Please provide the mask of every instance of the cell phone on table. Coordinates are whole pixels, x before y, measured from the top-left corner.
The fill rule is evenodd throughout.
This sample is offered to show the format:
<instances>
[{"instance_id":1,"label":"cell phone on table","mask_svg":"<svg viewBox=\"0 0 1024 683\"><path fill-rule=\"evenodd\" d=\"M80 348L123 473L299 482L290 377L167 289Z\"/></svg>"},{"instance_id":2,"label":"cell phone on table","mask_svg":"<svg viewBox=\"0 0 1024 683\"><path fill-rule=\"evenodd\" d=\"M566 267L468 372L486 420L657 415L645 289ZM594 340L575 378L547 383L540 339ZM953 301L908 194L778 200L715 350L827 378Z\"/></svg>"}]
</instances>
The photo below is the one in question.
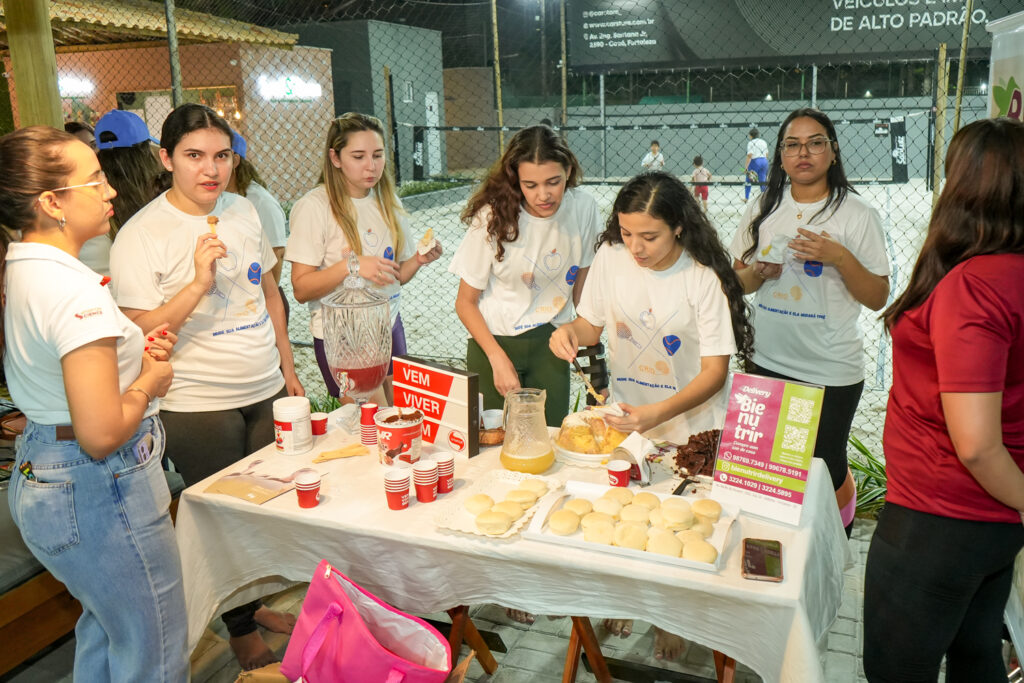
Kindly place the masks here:
<instances>
[{"instance_id":1,"label":"cell phone on table","mask_svg":"<svg viewBox=\"0 0 1024 683\"><path fill-rule=\"evenodd\" d=\"M746 579L776 582L783 581L781 542L777 540L765 539L743 538L742 576Z\"/></svg>"}]
</instances>

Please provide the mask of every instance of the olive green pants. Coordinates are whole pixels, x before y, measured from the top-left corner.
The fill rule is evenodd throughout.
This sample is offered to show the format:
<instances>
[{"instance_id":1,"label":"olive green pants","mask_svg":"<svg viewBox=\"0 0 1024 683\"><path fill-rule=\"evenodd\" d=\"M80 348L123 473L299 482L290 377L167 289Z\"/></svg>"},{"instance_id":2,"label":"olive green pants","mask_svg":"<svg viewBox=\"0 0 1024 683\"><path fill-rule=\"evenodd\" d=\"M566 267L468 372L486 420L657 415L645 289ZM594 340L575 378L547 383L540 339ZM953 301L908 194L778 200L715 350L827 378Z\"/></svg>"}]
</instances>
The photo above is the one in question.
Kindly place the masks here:
<instances>
[{"instance_id":1,"label":"olive green pants","mask_svg":"<svg viewBox=\"0 0 1024 683\"><path fill-rule=\"evenodd\" d=\"M559 426L568 412L569 392L569 367L567 362L554 356L548 347L548 341L555 328L549 323L515 336L495 336L495 340L508 356L516 370L522 387L546 389L545 418L549 426ZM504 398L495 389L491 365L478 343L470 337L467 346L467 366L469 371L479 373L479 387L484 399L484 409L503 408Z\"/></svg>"}]
</instances>

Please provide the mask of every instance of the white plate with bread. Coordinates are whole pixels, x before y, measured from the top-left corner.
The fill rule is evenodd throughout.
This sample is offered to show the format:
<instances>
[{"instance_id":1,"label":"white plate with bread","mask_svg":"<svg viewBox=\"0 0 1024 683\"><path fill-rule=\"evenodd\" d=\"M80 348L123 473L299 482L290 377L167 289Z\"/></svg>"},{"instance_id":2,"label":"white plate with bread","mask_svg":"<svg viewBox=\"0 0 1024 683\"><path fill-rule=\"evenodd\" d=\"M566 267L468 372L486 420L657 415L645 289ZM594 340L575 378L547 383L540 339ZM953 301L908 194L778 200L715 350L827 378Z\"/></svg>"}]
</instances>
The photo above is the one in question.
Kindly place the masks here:
<instances>
[{"instance_id":1,"label":"white plate with bread","mask_svg":"<svg viewBox=\"0 0 1024 683\"><path fill-rule=\"evenodd\" d=\"M469 486L465 492L457 498L444 502L434 519L438 528L492 538L507 538L516 534L523 528L537 509L561 488L561 483L555 479L505 470L494 470L487 473Z\"/></svg>"},{"instance_id":2,"label":"white plate with bread","mask_svg":"<svg viewBox=\"0 0 1024 683\"><path fill-rule=\"evenodd\" d=\"M717 502L707 496L680 496L569 480L560 492L548 496L522 536L533 540L576 547L658 563L715 572L723 566L731 528L739 512L736 506Z\"/></svg>"}]
</instances>

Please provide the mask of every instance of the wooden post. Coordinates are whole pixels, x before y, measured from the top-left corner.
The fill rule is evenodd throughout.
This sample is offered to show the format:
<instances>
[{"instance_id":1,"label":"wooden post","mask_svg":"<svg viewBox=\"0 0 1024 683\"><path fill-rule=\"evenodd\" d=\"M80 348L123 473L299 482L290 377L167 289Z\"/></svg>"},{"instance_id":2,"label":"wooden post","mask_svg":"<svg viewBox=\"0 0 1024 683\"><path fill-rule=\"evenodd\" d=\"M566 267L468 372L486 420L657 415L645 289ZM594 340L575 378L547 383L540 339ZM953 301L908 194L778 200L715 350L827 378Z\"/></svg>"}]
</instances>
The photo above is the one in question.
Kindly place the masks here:
<instances>
[{"instance_id":1,"label":"wooden post","mask_svg":"<svg viewBox=\"0 0 1024 683\"><path fill-rule=\"evenodd\" d=\"M5 19L13 72L19 125L23 127L31 125L48 125L63 130L63 115L57 83L57 71L49 11L49 0L19 0L4 2Z\"/></svg>"},{"instance_id":2,"label":"wooden post","mask_svg":"<svg viewBox=\"0 0 1024 683\"><path fill-rule=\"evenodd\" d=\"M965 20L963 26L962 40L959 59L955 103L953 131L954 135L959 130L960 126L961 113L966 61L971 22L971 16L973 12L973 0L966 0L965 11Z\"/></svg>"},{"instance_id":3,"label":"wooden post","mask_svg":"<svg viewBox=\"0 0 1024 683\"><path fill-rule=\"evenodd\" d=\"M940 188L944 165L945 154L944 150L945 144L944 140L947 103L949 70L946 55L946 43L939 43L937 63L938 76L936 94L936 108L933 153L933 169L932 167L933 191L932 208L934 209L940 195Z\"/></svg>"},{"instance_id":4,"label":"wooden post","mask_svg":"<svg viewBox=\"0 0 1024 683\"><path fill-rule=\"evenodd\" d=\"M501 83L499 38L498 31L497 8L496 0L491 0L492 27L494 54L494 71L495 83L498 132L498 154L500 158L504 151L504 138L503 107Z\"/></svg>"},{"instance_id":5,"label":"wooden post","mask_svg":"<svg viewBox=\"0 0 1024 683\"><path fill-rule=\"evenodd\" d=\"M560 126L564 129L567 125L567 64L566 15L565 0L561 0L560 5L561 73L561 115ZM566 132L562 131L563 138Z\"/></svg>"}]
</instances>

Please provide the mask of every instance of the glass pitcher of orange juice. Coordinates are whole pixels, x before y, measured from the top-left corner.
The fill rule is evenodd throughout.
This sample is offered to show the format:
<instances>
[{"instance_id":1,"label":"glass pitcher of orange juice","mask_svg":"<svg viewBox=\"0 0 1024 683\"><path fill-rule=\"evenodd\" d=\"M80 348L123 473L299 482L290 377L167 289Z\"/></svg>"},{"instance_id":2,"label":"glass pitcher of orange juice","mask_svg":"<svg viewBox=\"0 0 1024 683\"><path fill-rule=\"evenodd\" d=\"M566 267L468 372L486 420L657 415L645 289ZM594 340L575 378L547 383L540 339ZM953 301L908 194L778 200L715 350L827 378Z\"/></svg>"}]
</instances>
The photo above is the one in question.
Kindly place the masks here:
<instances>
[{"instance_id":1,"label":"glass pitcher of orange juice","mask_svg":"<svg viewBox=\"0 0 1024 683\"><path fill-rule=\"evenodd\" d=\"M545 390L528 388L511 391L505 395L503 418L505 437L500 455L501 464L509 470L533 474L539 474L550 468L554 461L554 454L552 444L545 420L544 410L546 395Z\"/></svg>"}]
</instances>

